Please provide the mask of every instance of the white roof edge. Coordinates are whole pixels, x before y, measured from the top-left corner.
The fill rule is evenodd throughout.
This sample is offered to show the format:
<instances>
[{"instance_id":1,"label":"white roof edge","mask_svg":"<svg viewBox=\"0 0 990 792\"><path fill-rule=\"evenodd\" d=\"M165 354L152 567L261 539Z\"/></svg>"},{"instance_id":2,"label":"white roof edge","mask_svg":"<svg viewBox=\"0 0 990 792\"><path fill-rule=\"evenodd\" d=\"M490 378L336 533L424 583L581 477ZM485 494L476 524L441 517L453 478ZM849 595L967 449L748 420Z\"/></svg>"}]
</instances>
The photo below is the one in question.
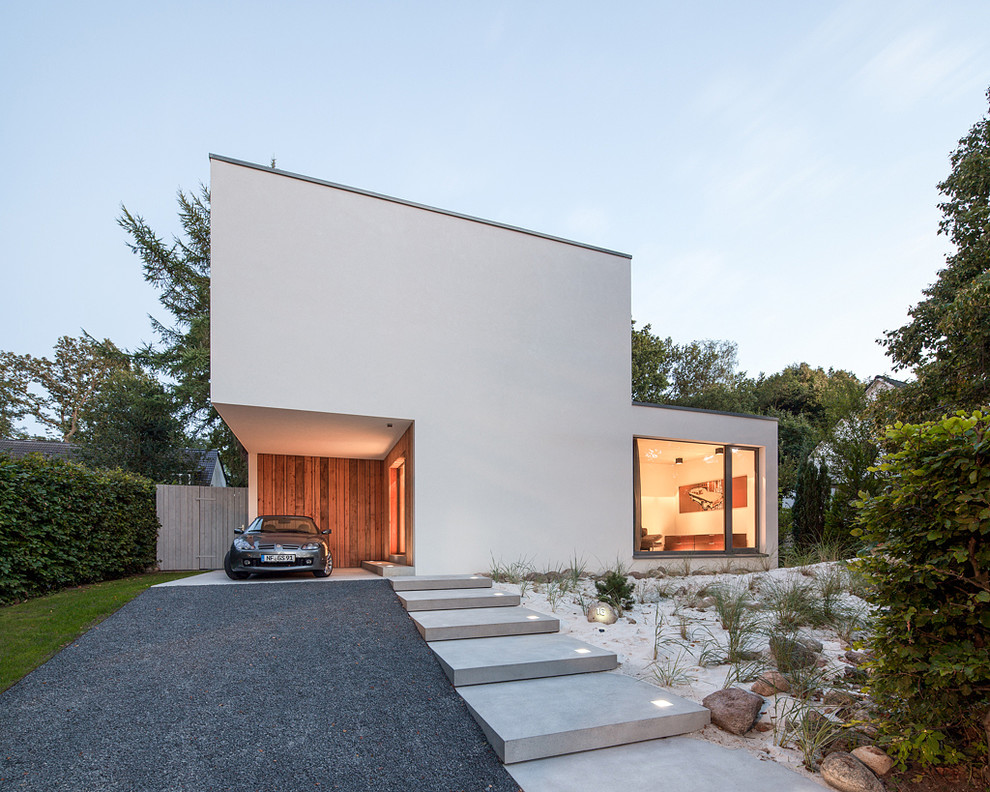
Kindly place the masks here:
<instances>
[{"instance_id":1,"label":"white roof edge","mask_svg":"<svg viewBox=\"0 0 990 792\"><path fill-rule=\"evenodd\" d=\"M296 173L211 153L208 158L221 162L337 189L398 204L489 226L512 231L631 260L633 255L511 225L406 200Z\"/></svg>"}]
</instances>

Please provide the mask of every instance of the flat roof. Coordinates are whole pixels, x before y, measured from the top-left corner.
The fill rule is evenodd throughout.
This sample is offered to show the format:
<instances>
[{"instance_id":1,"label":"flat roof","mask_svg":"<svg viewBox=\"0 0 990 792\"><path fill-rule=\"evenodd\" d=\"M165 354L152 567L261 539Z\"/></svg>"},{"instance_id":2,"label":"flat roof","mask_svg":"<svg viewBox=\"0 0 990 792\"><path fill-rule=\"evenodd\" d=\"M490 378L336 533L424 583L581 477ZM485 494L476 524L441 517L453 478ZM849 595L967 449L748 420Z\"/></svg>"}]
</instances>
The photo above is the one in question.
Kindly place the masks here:
<instances>
[{"instance_id":1,"label":"flat roof","mask_svg":"<svg viewBox=\"0 0 990 792\"><path fill-rule=\"evenodd\" d=\"M656 408L699 413L704 413L774 422L779 423L779 418L772 416L765 416L756 414L732 412L667 404L662 404L633 401L631 406L638 407Z\"/></svg>"},{"instance_id":2,"label":"flat roof","mask_svg":"<svg viewBox=\"0 0 990 792\"><path fill-rule=\"evenodd\" d=\"M628 259L632 258L631 254L624 253L551 235L503 223L493 221L381 194L254 163L211 153L209 159L269 173L387 201L472 222L525 234L569 245Z\"/></svg>"}]
</instances>

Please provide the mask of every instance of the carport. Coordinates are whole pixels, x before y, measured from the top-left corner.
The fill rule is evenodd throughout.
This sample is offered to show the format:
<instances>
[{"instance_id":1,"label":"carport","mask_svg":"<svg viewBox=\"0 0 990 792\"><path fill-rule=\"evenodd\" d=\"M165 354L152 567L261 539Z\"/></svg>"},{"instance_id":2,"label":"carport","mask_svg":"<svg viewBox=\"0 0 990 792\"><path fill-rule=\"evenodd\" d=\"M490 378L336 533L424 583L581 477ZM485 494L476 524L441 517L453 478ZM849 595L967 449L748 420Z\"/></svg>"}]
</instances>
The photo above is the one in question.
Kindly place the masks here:
<instances>
[{"instance_id":1,"label":"carport","mask_svg":"<svg viewBox=\"0 0 990 792\"><path fill-rule=\"evenodd\" d=\"M259 514L298 514L312 517L321 529L331 529L331 548L337 568L360 567L363 561L382 561L411 566L414 562L413 504L414 500L413 420L407 419L340 414L214 403L216 408L249 454L248 516L250 520Z\"/></svg>"}]
</instances>

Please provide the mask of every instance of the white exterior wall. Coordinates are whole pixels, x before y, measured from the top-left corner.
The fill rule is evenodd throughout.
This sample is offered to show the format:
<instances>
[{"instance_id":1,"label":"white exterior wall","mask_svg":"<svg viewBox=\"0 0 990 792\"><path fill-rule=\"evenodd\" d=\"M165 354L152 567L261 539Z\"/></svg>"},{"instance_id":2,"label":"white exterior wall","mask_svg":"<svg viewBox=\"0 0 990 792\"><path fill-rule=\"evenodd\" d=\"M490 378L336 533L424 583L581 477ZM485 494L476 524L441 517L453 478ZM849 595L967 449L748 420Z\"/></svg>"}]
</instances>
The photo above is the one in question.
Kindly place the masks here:
<instances>
[{"instance_id":1,"label":"white exterior wall","mask_svg":"<svg viewBox=\"0 0 990 792\"><path fill-rule=\"evenodd\" d=\"M777 478L777 420L761 417L736 415L689 409L631 405L628 426L630 467L633 453L632 437L643 437L724 445L736 445L758 448L757 514L758 547L770 555L770 563L776 567L776 552L778 544ZM678 557L670 556L659 558L655 556L650 558L640 558L631 565L633 569L644 570L651 567L677 565L681 563ZM627 540L630 547L634 541L634 526L632 492L632 473L630 472L628 505L626 513ZM694 561L695 568L721 568L721 557L716 559L698 559ZM737 565L757 567L767 563L761 559L747 559L745 555L736 555Z\"/></svg>"},{"instance_id":2,"label":"white exterior wall","mask_svg":"<svg viewBox=\"0 0 990 792\"><path fill-rule=\"evenodd\" d=\"M212 398L220 410L263 422L266 408L348 416L380 416L415 423L413 558L419 574L482 571L494 560L560 565L576 555L594 568L633 562L633 435L761 446L768 502L776 504L776 422L700 412L630 406L630 263L627 257L288 176L277 172L214 159L212 163ZM312 453L313 435L324 431L301 413L282 446L259 448L248 441L251 515L257 503L257 453ZM763 497L766 547L776 548L776 512ZM655 559L634 566L657 566Z\"/></svg>"},{"instance_id":3,"label":"white exterior wall","mask_svg":"<svg viewBox=\"0 0 990 792\"><path fill-rule=\"evenodd\" d=\"M629 262L628 258L214 159L212 169L212 398L216 403L401 418L416 421L414 559L419 573L484 570L494 558L560 562L574 552L607 563L630 550L627 525L617 523L630 498L629 385Z\"/></svg>"}]
</instances>

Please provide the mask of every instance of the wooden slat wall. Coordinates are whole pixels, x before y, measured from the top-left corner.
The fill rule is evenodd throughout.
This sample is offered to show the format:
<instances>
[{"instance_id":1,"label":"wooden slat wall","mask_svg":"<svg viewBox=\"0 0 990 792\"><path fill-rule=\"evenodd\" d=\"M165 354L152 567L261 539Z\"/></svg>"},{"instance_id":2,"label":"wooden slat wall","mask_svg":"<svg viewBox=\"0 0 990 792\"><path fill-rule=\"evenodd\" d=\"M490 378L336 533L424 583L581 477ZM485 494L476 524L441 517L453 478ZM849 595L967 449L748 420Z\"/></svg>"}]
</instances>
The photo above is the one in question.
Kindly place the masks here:
<instances>
[{"instance_id":1,"label":"wooden slat wall","mask_svg":"<svg viewBox=\"0 0 990 792\"><path fill-rule=\"evenodd\" d=\"M331 528L331 549L336 567L355 567L365 560L380 560L387 557L387 486L385 462L378 460L361 460L283 455L258 454L258 514L297 514L311 516L321 529Z\"/></svg>"},{"instance_id":2,"label":"wooden slat wall","mask_svg":"<svg viewBox=\"0 0 990 792\"><path fill-rule=\"evenodd\" d=\"M385 499L383 503L383 519L387 523L389 515L388 490L388 478L387 471L398 458L405 458L405 548L406 564L414 565L413 549L414 499L414 448L413 423L398 441L386 457L384 463L383 484L385 492ZM386 552L388 549L388 535L386 526Z\"/></svg>"}]
</instances>

